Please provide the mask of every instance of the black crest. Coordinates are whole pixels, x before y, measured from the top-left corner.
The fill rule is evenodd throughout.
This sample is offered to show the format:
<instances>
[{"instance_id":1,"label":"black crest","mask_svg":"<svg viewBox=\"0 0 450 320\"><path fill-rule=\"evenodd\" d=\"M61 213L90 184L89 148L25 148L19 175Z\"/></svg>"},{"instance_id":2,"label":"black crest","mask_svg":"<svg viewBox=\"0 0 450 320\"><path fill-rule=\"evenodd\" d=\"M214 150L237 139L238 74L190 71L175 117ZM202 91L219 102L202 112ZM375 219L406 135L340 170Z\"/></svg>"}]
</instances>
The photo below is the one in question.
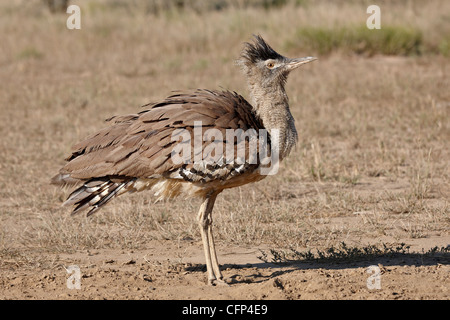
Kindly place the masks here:
<instances>
[{"instance_id":1,"label":"black crest","mask_svg":"<svg viewBox=\"0 0 450 320\"><path fill-rule=\"evenodd\" d=\"M258 61L262 60L264 61L268 59L276 59L283 58L283 56L279 54L268 45L263 38L259 35L255 35L253 43L245 43L245 46L241 56L247 62L251 63L255 63Z\"/></svg>"}]
</instances>

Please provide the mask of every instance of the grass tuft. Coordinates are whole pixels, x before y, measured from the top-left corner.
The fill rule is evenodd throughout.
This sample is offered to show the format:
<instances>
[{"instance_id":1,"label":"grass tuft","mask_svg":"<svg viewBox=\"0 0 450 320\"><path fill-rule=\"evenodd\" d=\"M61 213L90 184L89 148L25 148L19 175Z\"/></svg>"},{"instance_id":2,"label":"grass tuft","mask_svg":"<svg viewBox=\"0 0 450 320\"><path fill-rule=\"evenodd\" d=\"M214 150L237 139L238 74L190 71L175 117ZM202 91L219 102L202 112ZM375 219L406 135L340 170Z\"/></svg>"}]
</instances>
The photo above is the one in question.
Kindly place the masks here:
<instances>
[{"instance_id":1,"label":"grass tuft","mask_svg":"<svg viewBox=\"0 0 450 320\"><path fill-rule=\"evenodd\" d=\"M17 54L17 58L20 59L42 59L44 55L43 53L36 48L31 46L25 48Z\"/></svg>"},{"instance_id":2,"label":"grass tuft","mask_svg":"<svg viewBox=\"0 0 450 320\"><path fill-rule=\"evenodd\" d=\"M309 249L302 252L292 248L285 250L269 249L269 253L260 249L261 255L257 258L266 263L274 263L313 262L325 263L352 262L364 260L369 260L378 259L384 257L393 257L399 255L412 255L433 256L439 254L449 255L450 251L450 246L444 247L439 247L435 246L427 251L422 250L422 253L410 252L410 246L404 243L394 244L369 245L361 247L350 246L343 242L338 245L322 250L318 249L314 250Z\"/></svg>"},{"instance_id":3,"label":"grass tuft","mask_svg":"<svg viewBox=\"0 0 450 320\"><path fill-rule=\"evenodd\" d=\"M295 41L288 42L288 47L300 47L305 50L309 48L314 54L323 55L329 54L335 51L341 51L372 56L376 54L408 56L413 55L421 55L423 48L423 36L421 31L415 28L411 28L402 26L384 26L380 29L369 29L364 25L360 26L345 26L336 28L316 27L301 27L297 32Z\"/></svg>"}]
</instances>

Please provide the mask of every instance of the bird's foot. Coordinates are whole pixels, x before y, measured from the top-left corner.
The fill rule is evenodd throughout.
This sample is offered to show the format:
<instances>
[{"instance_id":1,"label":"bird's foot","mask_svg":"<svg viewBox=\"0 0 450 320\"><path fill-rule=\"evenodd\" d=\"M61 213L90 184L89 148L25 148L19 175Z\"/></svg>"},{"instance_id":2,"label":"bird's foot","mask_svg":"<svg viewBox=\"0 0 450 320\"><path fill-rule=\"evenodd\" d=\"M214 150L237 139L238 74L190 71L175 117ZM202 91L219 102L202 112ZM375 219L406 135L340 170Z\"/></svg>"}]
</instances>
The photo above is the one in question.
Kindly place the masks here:
<instances>
[{"instance_id":1,"label":"bird's foot","mask_svg":"<svg viewBox=\"0 0 450 320\"><path fill-rule=\"evenodd\" d=\"M216 279L218 278L210 278L212 279L208 279L208 284L212 286L222 286L229 287L230 285L222 278Z\"/></svg>"}]
</instances>

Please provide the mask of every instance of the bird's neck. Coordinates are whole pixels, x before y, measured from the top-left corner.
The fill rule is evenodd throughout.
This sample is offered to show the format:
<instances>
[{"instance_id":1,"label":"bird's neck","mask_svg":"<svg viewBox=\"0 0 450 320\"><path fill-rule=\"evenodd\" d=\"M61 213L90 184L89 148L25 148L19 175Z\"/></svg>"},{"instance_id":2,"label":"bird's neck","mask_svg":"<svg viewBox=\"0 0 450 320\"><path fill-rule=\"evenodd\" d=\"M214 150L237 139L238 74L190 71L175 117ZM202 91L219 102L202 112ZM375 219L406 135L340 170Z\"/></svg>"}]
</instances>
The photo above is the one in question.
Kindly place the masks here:
<instances>
[{"instance_id":1,"label":"bird's neck","mask_svg":"<svg viewBox=\"0 0 450 320\"><path fill-rule=\"evenodd\" d=\"M282 159L288 155L297 142L297 131L296 131L294 119L290 111L288 97L283 85L264 87L259 84L249 83L250 94L253 107L263 123L269 134L273 135L271 130L278 129L279 131L279 151L280 159Z\"/></svg>"}]
</instances>

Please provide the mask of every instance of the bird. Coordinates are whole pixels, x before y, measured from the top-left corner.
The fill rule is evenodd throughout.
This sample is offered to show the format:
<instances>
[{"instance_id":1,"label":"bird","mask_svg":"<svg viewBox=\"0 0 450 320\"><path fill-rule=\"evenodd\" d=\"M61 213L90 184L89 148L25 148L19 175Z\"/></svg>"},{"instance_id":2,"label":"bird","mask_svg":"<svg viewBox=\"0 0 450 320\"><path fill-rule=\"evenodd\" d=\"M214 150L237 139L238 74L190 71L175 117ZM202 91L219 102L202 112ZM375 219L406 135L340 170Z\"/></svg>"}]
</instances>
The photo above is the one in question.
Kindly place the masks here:
<instances>
[{"instance_id":1,"label":"bird","mask_svg":"<svg viewBox=\"0 0 450 320\"><path fill-rule=\"evenodd\" d=\"M229 285L221 273L215 247L212 225L212 212L217 196L224 190L259 181L272 174L270 170L290 153L298 139L294 119L290 111L288 96L285 87L289 72L318 58L313 57L289 58L278 53L259 35L253 35L251 41L244 43L241 53L236 61L247 80L250 102L234 91L222 90L194 89L172 92L164 99L144 105L138 113L111 117L106 127L92 134L73 146L65 164L51 180L54 185L79 185L68 197L62 206L74 206L72 215L88 209L87 216L93 214L119 195L147 190L152 191L158 200L174 198L178 196L201 198L201 203L197 217L202 240L207 272L207 285Z\"/></svg>"}]
</instances>

